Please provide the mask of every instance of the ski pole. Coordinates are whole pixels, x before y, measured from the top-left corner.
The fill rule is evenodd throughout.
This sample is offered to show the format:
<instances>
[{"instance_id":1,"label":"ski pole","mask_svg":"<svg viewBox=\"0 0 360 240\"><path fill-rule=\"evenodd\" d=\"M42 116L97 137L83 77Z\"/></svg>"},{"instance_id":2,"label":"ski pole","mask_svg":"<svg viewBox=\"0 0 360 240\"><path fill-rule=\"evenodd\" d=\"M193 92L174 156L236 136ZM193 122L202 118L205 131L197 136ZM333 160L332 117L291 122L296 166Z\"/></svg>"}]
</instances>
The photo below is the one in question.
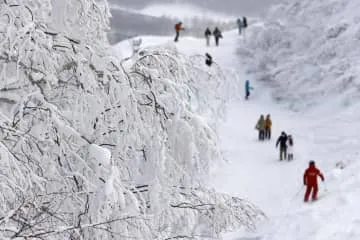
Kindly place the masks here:
<instances>
[{"instance_id":1,"label":"ski pole","mask_svg":"<svg viewBox=\"0 0 360 240\"><path fill-rule=\"evenodd\" d=\"M324 189L325 192L329 192L328 191L327 185L325 181L323 181Z\"/></svg>"}]
</instances>

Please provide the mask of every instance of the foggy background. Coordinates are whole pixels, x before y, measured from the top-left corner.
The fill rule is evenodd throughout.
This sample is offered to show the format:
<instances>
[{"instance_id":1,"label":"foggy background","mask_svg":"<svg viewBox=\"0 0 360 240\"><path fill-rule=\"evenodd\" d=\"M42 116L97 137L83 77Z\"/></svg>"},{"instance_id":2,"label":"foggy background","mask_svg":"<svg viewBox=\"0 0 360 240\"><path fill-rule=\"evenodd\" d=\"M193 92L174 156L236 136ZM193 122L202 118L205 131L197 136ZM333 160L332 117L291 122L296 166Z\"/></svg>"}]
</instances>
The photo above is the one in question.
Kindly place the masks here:
<instances>
[{"instance_id":1,"label":"foggy background","mask_svg":"<svg viewBox=\"0 0 360 240\"><path fill-rule=\"evenodd\" d=\"M141 35L173 35L174 33L173 27L177 20L184 20L176 16L169 18L169 16L163 16L159 17L149 16L138 12L148 6L165 3L166 4L172 3L177 4L189 4L208 10L216 12L220 14L234 16L261 17L271 5L279 2L282 0L108 0L112 7L111 30L109 34L109 39L111 43L115 43L125 39ZM215 16L214 16L214 21L222 21ZM200 18L202 13L198 13ZM121 9L117 8L117 6L123 8ZM234 24L236 19L234 17Z\"/></svg>"}]
</instances>

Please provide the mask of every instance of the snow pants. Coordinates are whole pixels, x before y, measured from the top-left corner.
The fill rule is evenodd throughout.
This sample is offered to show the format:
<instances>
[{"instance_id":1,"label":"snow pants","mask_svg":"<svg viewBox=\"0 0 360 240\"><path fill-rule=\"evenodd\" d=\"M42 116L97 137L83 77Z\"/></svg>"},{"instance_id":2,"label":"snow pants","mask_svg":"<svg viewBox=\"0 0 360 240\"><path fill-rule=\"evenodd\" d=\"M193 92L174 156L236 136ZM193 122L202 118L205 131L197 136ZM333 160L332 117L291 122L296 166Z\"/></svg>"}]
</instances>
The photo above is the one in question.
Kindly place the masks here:
<instances>
[{"instance_id":1,"label":"snow pants","mask_svg":"<svg viewBox=\"0 0 360 240\"><path fill-rule=\"evenodd\" d=\"M179 32L176 32L176 35L174 41L177 42L179 38Z\"/></svg>"},{"instance_id":2,"label":"snow pants","mask_svg":"<svg viewBox=\"0 0 360 240\"><path fill-rule=\"evenodd\" d=\"M304 198L304 202L308 202L309 198L309 197L312 191L312 200L316 200L317 198L318 189L318 185L316 184L312 184L310 185L311 184L307 185L305 194Z\"/></svg>"},{"instance_id":3,"label":"snow pants","mask_svg":"<svg viewBox=\"0 0 360 240\"><path fill-rule=\"evenodd\" d=\"M250 95L250 91L248 90L246 90L245 98L247 101Z\"/></svg>"},{"instance_id":4,"label":"snow pants","mask_svg":"<svg viewBox=\"0 0 360 240\"><path fill-rule=\"evenodd\" d=\"M284 159L285 161L287 157L287 148L285 147L280 147L280 161Z\"/></svg>"},{"instance_id":5,"label":"snow pants","mask_svg":"<svg viewBox=\"0 0 360 240\"><path fill-rule=\"evenodd\" d=\"M216 46L219 46L219 37L215 37L215 42Z\"/></svg>"},{"instance_id":6,"label":"snow pants","mask_svg":"<svg viewBox=\"0 0 360 240\"><path fill-rule=\"evenodd\" d=\"M205 39L206 37L206 45L209 46L210 46L210 36L206 36Z\"/></svg>"},{"instance_id":7,"label":"snow pants","mask_svg":"<svg viewBox=\"0 0 360 240\"><path fill-rule=\"evenodd\" d=\"M265 139L269 139L270 141L271 137L271 128L266 128L265 131Z\"/></svg>"},{"instance_id":8,"label":"snow pants","mask_svg":"<svg viewBox=\"0 0 360 240\"><path fill-rule=\"evenodd\" d=\"M265 139L265 130L259 130L259 140L262 141Z\"/></svg>"}]
</instances>

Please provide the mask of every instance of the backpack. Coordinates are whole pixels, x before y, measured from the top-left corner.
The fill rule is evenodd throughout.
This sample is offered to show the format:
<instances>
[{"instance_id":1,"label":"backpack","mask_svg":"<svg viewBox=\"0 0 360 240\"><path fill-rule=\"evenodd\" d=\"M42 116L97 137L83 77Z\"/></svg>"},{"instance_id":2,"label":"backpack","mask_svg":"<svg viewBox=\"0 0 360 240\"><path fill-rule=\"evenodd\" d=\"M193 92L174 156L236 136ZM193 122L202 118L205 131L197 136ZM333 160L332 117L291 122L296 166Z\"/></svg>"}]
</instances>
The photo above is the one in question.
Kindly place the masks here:
<instances>
[{"instance_id":1,"label":"backpack","mask_svg":"<svg viewBox=\"0 0 360 240\"><path fill-rule=\"evenodd\" d=\"M247 22L247 18L245 17L243 17L243 26L245 29L248 25Z\"/></svg>"}]
</instances>

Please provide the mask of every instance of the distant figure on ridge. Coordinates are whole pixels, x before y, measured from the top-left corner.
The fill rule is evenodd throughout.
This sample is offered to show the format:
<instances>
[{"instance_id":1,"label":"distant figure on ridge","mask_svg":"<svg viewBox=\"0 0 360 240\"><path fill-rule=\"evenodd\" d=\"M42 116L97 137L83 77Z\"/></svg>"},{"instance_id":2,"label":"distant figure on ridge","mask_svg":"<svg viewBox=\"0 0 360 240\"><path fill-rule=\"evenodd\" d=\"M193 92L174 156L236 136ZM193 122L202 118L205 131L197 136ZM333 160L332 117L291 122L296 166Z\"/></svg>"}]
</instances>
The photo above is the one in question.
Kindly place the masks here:
<instances>
[{"instance_id":1,"label":"distant figure on ridge","mask_svg":"<svg viewBox=\"0 0 360 240\"><path fill-rule=\"evenodd\" d=\"M314 160L309 162L309 166L306 170L303 177L304 185L306 186L306 190L304 198L304 202L308 202L310 194L311 194L312 191L312 199L313 201L317 200L318 186L317 177L319 176L323 182L325 179L323 175L320 171L320 170L316 168Z\"/></svg>"},{"instance_id":2,"label":"distant figure on ridge","mask_svg":"<svg viewBox=\"0 0 360 240\"><path fill-rule=\"evenodd\" d=\"M241 35L243 26L243 23L241 19L239 17L237 20L238 31L239 35Z\"/></svg>"},{"instance_id":3,"label":"distant figure on ridge","mask_svg":"<svg viewBox=\"0 0 360 240\"><path fill-rule=\"evenodd\" d=\"M248 25L247 22L247 18L245 17L241 18L243 19L239 18L238 18L236 22L237 22L238 30L239 35L243 34L242 33Z\"/></svg>"},{"instance_id":4,"label":"distant figure on ridge","mask_svg":"<svg viewBox=\"0 0 360 240\"><path fill-rule=\"evenodd\" d=\"M216 27L213 33L215 39L215 43L217 47L219 44L219 39L222 38L223 38L221 31L217 28L219 27Z\"/></svg>"},{"instance_id":5,"label":"distant figure on ridge","mask_svg":"<svg viewBox=\"0 0 360 240\"><path fill-rule=\"evenodd\" d=\"M180 33L180 31L183 31L184 29L182 26L182 22L177 22L179 23L175 24L175 28L176 34L174 41L177 42L178 42Z\"/></svg>"},{"instance_id":6,"label":"distant figure on ridge","mask_svg":"<svg viewBox=\"0 0 360 240\"><path fill-rule=\"evenodd\" d=\"M248 24L247 22L247 18L245 17L243 17L243 22L242 20L243 26L243 28L247 28Z\"/></svg>"},{"instance_id":7,"label":"distant figure on ridge","mask_svg":"<svg viewBox=\"0 0 360 240\"><path fill-rule=\"evenodd\" d=\"M206 43L207 46L210 46L210 38L211 34L212 34L210 29L208 27L205 31L205 35Z\"/></svg>"}]
</instances>

